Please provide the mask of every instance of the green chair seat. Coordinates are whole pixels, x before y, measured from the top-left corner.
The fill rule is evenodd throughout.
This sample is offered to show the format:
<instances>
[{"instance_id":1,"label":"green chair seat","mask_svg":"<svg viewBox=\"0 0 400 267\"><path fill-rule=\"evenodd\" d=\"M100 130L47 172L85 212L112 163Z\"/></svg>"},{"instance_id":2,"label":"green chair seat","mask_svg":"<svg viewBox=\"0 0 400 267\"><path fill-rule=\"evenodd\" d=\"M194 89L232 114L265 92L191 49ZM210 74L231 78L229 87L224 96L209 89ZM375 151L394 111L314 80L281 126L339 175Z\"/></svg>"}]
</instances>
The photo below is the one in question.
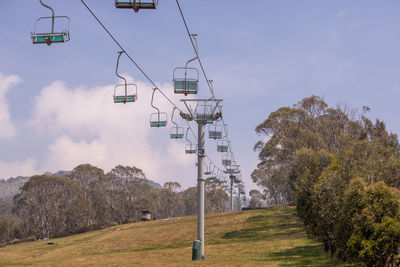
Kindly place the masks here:
<instances>
[{"instance_id":1,"label":"green chair seat","mask_svg":"<svg viewBox=\"0 0 400 267\"><path fill-rule=\"evenodd\" d=\"M115 4L116 8L134 8L136 12L140 9L156 9L156 4L152 1L147 2L139 1L133 0L135 1L115 1Z\"/></svg>"},{"instance_id":2,"label":"green chair seat","mask_svg":"<svg viewBox=\"0 0 400 267\"><path fill-rule=\"evenodd\" d=\"M220 152L227 152L228 150L228 146L221 145L217 145L217 151Z\"/></svg>"},{"instance_id":3,"label":"green chair seat","mask_svg":"<svg viewBox=\"0 0 400 267\"><path fill-rule=\"evenodd\" d=\"M165 127L166 125L166 121L152 121L151 123L150 121L150 126L153 127Z\"/></svg>"},{"instance_id":4,"label":"green chair seat","mask_svg":"<svg viewBox=\"0 0 400 267\"><path fill-rule=\"evenodd\" d=\"M217 139L221 139L222 137L222 132L216 131L209 131L209 138Z\"/></svg>"},{"instance_id":5,"label":"green chair seat","mask_svg":"<svg viewBox=\"0 0 400 267\"><path fill-rule=\"evenodd\" d=\"M230 160L222 160L222 164L225 165L231 165L232 161Z\"/></svg>"},{"instance_id":6,"label":"green chair seat","mask_svg":"<svg viewBox=\"0 0 400 267\"><path fill-rule=\"evenodd\" d=\"M229 169L229 167L226 171L226 173L233 174L239 173L240 172L236 169Z\"/></svg>"},{"instance_id":7,"label":"green chair seat","mask_svg":"<svg viewBox=\"0 0 400 267\"><path fill-rule=\"evenodd\" d=\"M197 94L198 90L198 81L190 80L175 80L174 83L174 92L177 93L178 93Z\"/></svg>"},{"instance_id":8,"label":"green chair seat","mask_svg":"<svg viewBox=\"0 0 400 267\"><path fill-rule=\"evenodd\" d=\"M66 33L57 33L53 34L50 33L46 34L33 34L32 36L32 40L33 44L43 44L60 43L65 42L66 38Z\"/></svg>"},{"instance_id":9,"label":"green chair seat","mask_svg":"<svg viewBox=\"0 0 400 267\"><path fill-rule=\"evenodd\" d=\"M130 95L126 96L114 96L114 102L117 103L118 103L135 102L136 100L136 95Z\"/></svg>"},{"instance_id":10,"label":"green chair seat","mask_svg":"<svg viewBox=\"0 0 400 267\"><path fill-rule=\"evenodd\" d=\"M155 3L151 2L147 3L137 3L138 8L141 9L139 8L146 9L155 9L156 7Z\"/></svg>"},{"instance_id":11,"label":"green chair seat","mask_svg":"<svg viewBox=\"0 0 400 267\"><path fill-rule=\"evenodd\" d=\"M182 134L170 134L171 139L182 139L184 135Z\"/></svg>"}]
</instances>

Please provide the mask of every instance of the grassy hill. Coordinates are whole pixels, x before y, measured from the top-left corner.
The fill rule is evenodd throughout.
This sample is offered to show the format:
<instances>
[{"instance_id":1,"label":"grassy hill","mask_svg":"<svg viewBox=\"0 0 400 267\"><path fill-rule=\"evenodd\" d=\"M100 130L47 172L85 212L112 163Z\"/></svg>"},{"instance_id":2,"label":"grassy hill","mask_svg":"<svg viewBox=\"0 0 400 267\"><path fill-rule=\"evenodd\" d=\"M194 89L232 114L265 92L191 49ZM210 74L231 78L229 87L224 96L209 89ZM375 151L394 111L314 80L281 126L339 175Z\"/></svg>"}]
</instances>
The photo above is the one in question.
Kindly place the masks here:
<instances>
[{"instance_id":1,"label":"grassy hill","mask_svg":"<svg viewBox=\"0 0 400 267\"><path fill-rule=\"evenodd\" d=\"M257 266L345 266L335 259L330 259L328 255L324 253L320 244L307 238L296 216L294 207L277 209L237 212L232 213L212 214L206 216L206 261L191 262L192 243L196 236L196 217L192 216L162 220L121 225L101 230L52 240L55 244L51 246L44 241L29 242L0 248L0 266L22 265L37 266L125 266L132 265L155 266Z\"/></svg>"}]
</instances>

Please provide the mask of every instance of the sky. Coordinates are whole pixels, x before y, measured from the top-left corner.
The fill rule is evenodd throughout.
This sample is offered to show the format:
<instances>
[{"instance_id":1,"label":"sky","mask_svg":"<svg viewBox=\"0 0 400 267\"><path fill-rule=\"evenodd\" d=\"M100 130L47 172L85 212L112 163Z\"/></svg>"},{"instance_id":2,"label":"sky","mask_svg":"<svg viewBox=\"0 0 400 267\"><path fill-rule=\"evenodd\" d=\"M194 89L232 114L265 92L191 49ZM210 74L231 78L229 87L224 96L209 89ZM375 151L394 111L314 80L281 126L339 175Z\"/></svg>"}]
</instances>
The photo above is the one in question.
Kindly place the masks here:
<instances>
[{"instance_id":1,"label":"sky","mask_svg":"<svg viewBox=\"0 0 400 267\"><path fill-rule=\"evenodd\" d=\"M364 105L371 108L370 117L383 119L391 132L400 133L399 111L400 85L400 2L396 0L377 1L371 0L305 0L301 1L255 0L248 7L237 1L180 0L190 31L198 34L199 53L208 77L214 81L215 97L223 99L222 109L230 140L247 189L258 189L249 176L258 164L258 155L253 149L254 144L263 137L256 134L254 128L266 119L271 112L283 106L291 106L305 97L318 94L331 106L341 103L360 110ZM36 19L51 14L36 1L26 1L0 0L0 178L5 179L21 175L26 176L61 170L70 170L80 164L89 163L108 171L118 164L142 168L147 177L161 184L168 181L178 181L185 188L196 185L195 156L184 154L185 141L169 140L170 123L166 128L155 129L149 127L149 117L153 110L150 105L152 86L140 72L122 54L119 71L138 86L138 102L124 105L112 103L113 87L120 82L114 73L118 48L79 0L70 1L54 0L44 1L55 9L56 15L69 17L71 41L63 44L33 45L30 38ZM160 0L157 10L142 10L135 14L132 10L115 9L113 1L86 0L87 4L115 36L124 48L167 96L183 109L180 99L185 97L173 94L172 75L174 67L182 67L194 54L175 1ZM221 154L216 152L216 141L206 140L206 154L221 168ZM172 106L156 92L155 104L170 117ZM200 80L199 98L211 96L202 76ZM61 22L56 24L56 30L66 26ZM176 117L181 127L185 123Z\"/></svg>"}]
</instances>

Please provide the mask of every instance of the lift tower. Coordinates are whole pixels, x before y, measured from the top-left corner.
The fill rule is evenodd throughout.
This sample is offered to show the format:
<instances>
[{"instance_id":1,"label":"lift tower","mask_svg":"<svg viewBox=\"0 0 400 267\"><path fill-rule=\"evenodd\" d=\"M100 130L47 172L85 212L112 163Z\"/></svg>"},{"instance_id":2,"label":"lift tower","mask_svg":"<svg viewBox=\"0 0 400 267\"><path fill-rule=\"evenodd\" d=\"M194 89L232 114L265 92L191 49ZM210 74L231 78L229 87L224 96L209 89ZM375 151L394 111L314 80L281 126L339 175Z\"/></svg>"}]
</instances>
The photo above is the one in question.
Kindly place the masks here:
<instances>
[{"instance_id":1,"label":"lift tower","mask_svg":"<svg viewBox=\"0 0 400 267\"><path fill-rule=\"evenodd\" d=\"M204 233L204 220L205 180L204 176L205 138L205 125L210 124L222 117L222 112L215 112L219 106L219 103L223 101L222 99L216 99L213 98L209 99L182 99L189 113L180 113L182 118L188 121L196 121L198 126L198 143L197 147L198 167L198 176L197 180L198 184L198 202L197 225L197 237L201 242L201 246L200 251L201 259L205 259L204 248L205 244Z\"/></svg>"},{"instance_id":2,"label":"lift tower","mask_svg":"<svg viewBox=\"0 0 400 267\"><path fill-rule=\"evenodd\" d=\"M239 165L234 164L236 165L229 165L225 166L226 170L223 172L229 175L230 181L230 206L232 212L234 210L233 199L233 184L239 183L239 181L235 175L240 173L239 166Z\"/></svg>"}]
</instances>

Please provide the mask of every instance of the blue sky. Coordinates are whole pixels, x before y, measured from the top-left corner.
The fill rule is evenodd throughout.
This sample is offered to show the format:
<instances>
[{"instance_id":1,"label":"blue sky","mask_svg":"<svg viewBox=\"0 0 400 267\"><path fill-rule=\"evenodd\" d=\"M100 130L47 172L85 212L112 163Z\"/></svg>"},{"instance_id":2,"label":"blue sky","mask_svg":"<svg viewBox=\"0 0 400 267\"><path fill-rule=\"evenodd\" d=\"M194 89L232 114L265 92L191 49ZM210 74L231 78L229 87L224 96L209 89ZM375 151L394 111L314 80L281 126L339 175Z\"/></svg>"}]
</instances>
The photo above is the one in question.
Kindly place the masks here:
<instances>
[{"instance_id":1,"label":"blue sky","mask_svg":"<svg viewBox=\"0 0 400 267\"><path fill-rule=\"evenodd\" d=\"M400 96L400 27L400 2L396 0L380 1L353 0L275 1L255 0L247 7L237 1L184 0L181 4L191 31L198 34L199 52L209 78L214 80L216 96L224 99L223 110L236 158L241 167L247 189L256 188L249 177L257 162L257 154L252 149L259 138L253 129L272 112L282 106L291 106L303 98L314 94L322 97L332 106L341 103L360 109L364 104L371 108L370 117L383 119L391 132L400 133L398 100ZM137 103L124 105L112 104L113 86L119 81L114 73L118 48L111 40L79 1L47 0L48 4L54 7L57 15L68 15L71 19L71 42L38 47L30 42L30 34L38 17L50 14L36 1L24 1L22 8L20 1L2 0L0 4L0 168L0 178L67 169L87 162L107 170L119 163L143 168L149 178L161 183L172 180L178 181L185 187L195 185L194 157L184 154L184 143L168 139L169 129L150 129L149 124L151 86L126 58L122 57L120 69L139 85ZM161 88L178 103L180 97L172 94L172 71L194 55L177 7L175 1L161 0L157 10L132 11L115 9L112 1L86 0L88 4L137 62ZM215 162L220 163L220 155L215 152L215 142L207 139L207 152ZM203 78L200 82L200 97L210 96ZM158 105L170 115L172 109L170 105L158 98Z\"/></svg>"}]
</instances>

